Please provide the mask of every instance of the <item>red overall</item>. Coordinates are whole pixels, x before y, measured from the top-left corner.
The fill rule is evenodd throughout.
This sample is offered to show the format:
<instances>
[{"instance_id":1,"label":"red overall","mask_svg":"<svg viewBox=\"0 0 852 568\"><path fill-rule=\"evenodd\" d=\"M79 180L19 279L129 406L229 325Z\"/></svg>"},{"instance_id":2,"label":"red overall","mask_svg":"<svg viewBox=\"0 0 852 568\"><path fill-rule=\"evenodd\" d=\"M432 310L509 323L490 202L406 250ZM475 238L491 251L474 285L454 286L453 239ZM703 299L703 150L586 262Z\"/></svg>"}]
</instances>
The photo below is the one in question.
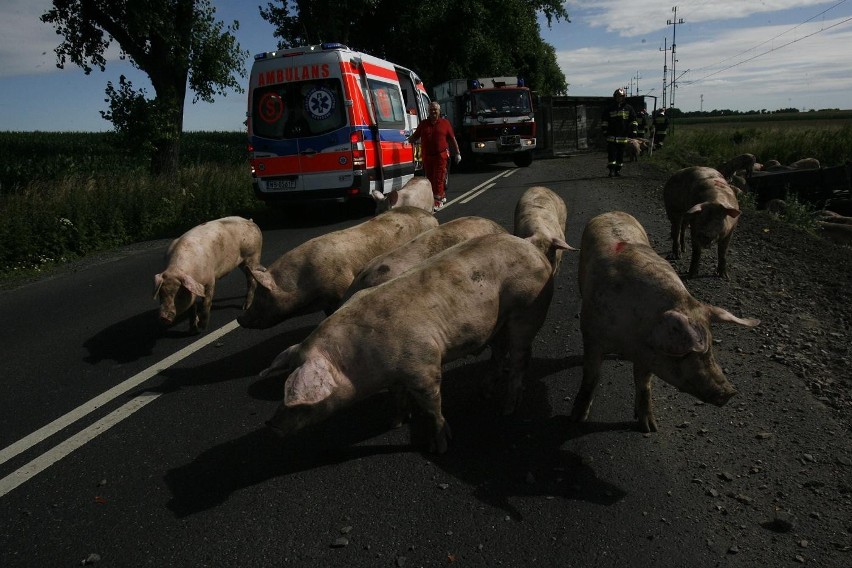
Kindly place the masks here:
<instances>
[{"instance_id":1,"label":"red overall","mask_svg":"<svg viewBox=\"0 0 852 568\"><path fill-rule=\"evenodd\" d=\"M412 141L420 138L423 163L426 176L432 184L433 194L436 199L441 199L445 197L445 182L447 173L449 153L449 148L455 137L451 123L447 119L439 118L433 123L430 119L422 120L411 137Z\"/></svg>"}]
</instances>

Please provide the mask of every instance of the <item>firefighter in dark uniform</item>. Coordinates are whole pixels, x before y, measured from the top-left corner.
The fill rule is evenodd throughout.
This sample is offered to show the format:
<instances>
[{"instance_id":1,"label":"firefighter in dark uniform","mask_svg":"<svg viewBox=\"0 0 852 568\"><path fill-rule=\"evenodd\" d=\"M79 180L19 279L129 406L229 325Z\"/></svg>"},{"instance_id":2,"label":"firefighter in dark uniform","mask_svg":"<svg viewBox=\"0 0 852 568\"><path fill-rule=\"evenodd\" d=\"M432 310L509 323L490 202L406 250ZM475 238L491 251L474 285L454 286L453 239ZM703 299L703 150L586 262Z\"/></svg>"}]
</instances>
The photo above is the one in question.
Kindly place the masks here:
<instances>
[{"instance_id":1,"label":"firefighter in dark uniform","mask_svg":"<svg viewBox=\"0 0 852 568\"><path fill-rule=\"evenodd\" d=\"M624 152L629 138L638 136L636 131L638 126L636 113L630 105L626 103L626 94L624 89L620 88L613 92L613 103L604 112L601 123L607 146L607 167L609 171L609 177L620 176L620 171L623 165Z\"/></svg>"},{"instance_id":2,"label":"firefighter in dark uniform","mask_svg":"<svg viewBox=\"0 0 852 568\"><path fill-rule=\"evenodd\" d=\"M649 128L649 119L646 108L643 108L637 112L637 125L638 123L637 132L640 138L648 138Z\"/></svg>"},{"instance_id":3,"label":"firefighter in dark uniform","mask_svg":"<svg viewBox=\"0 0 852 568\"><path fill-rule=\"evenodd\" d=\"M662 146L667 134L668 122L668 118L665 113L665 108L661 108L654 112L653 125L654 135L653 140L654 148L657 149Z\"/></svg>"}]
</instances>

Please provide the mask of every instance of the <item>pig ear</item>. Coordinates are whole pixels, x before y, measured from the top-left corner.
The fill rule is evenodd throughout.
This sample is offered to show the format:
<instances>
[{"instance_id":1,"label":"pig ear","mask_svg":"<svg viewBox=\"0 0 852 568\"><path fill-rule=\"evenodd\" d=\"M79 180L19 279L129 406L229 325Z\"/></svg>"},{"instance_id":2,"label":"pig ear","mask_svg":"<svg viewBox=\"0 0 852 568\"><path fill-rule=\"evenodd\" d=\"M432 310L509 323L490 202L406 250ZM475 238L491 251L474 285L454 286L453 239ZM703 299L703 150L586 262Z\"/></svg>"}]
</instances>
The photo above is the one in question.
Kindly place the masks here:
<instances>
[{"instance_id":1,"label":"pig ear","mask_svg":"<svg viewBox=\"0 0 852 568\"><path fill-rule=\"evenodd\" d=\"M563 250L576 251L579 249L576 249L570 245L563 239L556 237L554 237L551 242L551 249Z\"/></svg>"},{"instance_id":2,"label":"pig ear","mask_svg":"<svg viewBox=\"0 0 852 568\"><path fill-rule=\"evenodd\" d=\"M311 358L306 361L289 376L285 383L284 406L291 407L302 405L311 405L319 403L329 397L334 392L334 382L328 363L325 359Z\"/></svg>"},{"instance_id":3,"label":"pig ear","mask_svg":"<svg viewBox=\"0 0 852 568\"><path fill-rule=\"evenodd\" d=\"M288 375L295 367L294 353L297 353L300 344L295 344L280 353L273 361L268 368L265 369L260 372L259 376L264 377L271 375Z\"/></svg>"},{"instance_id":4,"label":"pig ear","mask_svg":"<svg viewBox=\"0 0 852 568\"><path fill-rule=\"evenodd\" d=\"M748 327L755 327L760 323L760 319L746 318L740 318L734 315L722 308L708 305L707 307L710 318L712 322L723 322L734 323Z\"/></svg>"},{"instance_id":5,"label":"pig ear","mask_svg":"<svg viewBox=\"0 0 852 568\"><path fill-rule=\"evenodd\" d=\"M688 215L701 212L705 206L707 204L703 203L700 203L695 205L686 212L686 215Z\"/></svg>"},{"instance_id":6,"label":"pig ear","mask_svg":"<svg viewBox=\"0 0 852 568\"><path fill-rule=\"evenodd\" d=\"M259 266L259 267L251 269L251 276L263 287L270 291L274 291L277 289L277 285L271 275L264 266Z\"/></svg>"},{"instance_id":7,"label":"pig ear","mask_svg":"<svg viewBox=\"0 0 852 568\"><path fill-rule=\"evenodd\" d=\"M660 319L651 330L650 342L653 347L670 356L681 357L685 356L692 352L704 353L709 347L708 339L705 331L691 322L686 315L675 310L669 310L664 313Z\"/></svg>"},{"instance_id":8,"label":"pig ear","mask_svg":"<svg viewBox=\"0 0 852 568\"><path fill-rule=\"evenodd\" d=\"M154 276L154 293L153 295L154 299L158 299L159 291L162 285L164 280L162 274L163 273L159 273Z\"/></svg>"},{"instance_id":9,"label":"pig ear","mask_svg":"<svg viewBox=\"0 0 852 568\"><path fill-rule=\"evenodd\" d=\"M182 274L180 278L182 285L193 294L199 297L205 297L205 292L204 287L188 274Z\"/></svg>"}]
</instances>

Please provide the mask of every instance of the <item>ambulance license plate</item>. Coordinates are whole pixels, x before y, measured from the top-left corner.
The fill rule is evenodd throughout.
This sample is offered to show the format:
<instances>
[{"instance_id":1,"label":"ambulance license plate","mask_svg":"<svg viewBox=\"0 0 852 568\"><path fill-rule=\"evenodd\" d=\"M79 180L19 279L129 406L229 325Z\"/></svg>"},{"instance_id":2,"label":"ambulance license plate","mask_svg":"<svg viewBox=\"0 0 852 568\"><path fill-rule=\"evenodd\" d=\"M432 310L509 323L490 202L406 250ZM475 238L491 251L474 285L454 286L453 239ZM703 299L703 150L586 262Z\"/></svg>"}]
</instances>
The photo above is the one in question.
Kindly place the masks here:
<instances>
[{"instance_id":1,"label":"ambulance license plate","mask_svg":"<svg viewBox=\"0 0 852 568\"><path fill-rule=\"evenodd\" d=\"M266 182L266 189L272 191L287 190L296 188L296 179L294 178L292 179L278 179L270 180Z\"/></svg>"}]
</instances>

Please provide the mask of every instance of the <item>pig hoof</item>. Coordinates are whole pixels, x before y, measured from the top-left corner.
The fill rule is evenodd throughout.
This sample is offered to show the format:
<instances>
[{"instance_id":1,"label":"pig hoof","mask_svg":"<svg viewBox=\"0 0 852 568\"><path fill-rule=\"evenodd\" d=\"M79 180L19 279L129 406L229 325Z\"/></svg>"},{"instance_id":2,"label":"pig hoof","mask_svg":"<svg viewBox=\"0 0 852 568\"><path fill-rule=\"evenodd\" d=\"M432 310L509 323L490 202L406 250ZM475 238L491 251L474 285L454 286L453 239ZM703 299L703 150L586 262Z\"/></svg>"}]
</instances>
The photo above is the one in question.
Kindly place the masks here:
<instances>
[{"instance_id":1,"label":"pig hoof","mask_svg":"<svg viewBox=\"0 0 852 568\"><path fill-rule=\"evenodd\" d=\"M430 453L442 454L446 453L449 441L452 437L449 424L445 421L443 426L432 441L430 445Z\"/></svg>"},{"instance_id":2,"label":"pig hoof","mask_svg":"<svg viewBox=\"0 0 852 568\"><path fill-rule=\"evenodd\" d=\"M658 430L655 418L651 417L647 417L647 418L639 420L639 430L644 433L657 432Z\"/></svg>"}]
</instances>

